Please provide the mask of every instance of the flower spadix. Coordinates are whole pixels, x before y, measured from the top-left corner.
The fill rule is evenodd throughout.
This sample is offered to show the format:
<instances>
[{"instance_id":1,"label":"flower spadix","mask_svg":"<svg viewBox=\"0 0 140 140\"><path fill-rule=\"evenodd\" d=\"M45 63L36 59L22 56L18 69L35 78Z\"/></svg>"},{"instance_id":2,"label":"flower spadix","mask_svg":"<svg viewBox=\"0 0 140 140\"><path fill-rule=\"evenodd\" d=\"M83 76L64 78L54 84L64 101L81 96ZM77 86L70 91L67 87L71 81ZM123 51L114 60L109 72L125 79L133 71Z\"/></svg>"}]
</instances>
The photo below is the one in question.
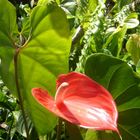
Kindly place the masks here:
<instances>
[{"instance_id":1,"label":"flower spadix","mask_svg":"<svg viewBox=\"0 0 140 140\"><path fill-rule=\"evenodd\" d=\"M86 128L100 130L112 130L118 132L117 125L117 120L118 114L115 103L112 97L108 91L103 87L99 84L88 77L86 75L75 72L70 72L72 73L60 75L58 78L56 86L57 89L56 94L54 99L47 91L40 88L34 88L32 89L32 93L36 100L47 109L52 112L56 115L72 123L80 126Z\"/></svg>"}]
</instances>

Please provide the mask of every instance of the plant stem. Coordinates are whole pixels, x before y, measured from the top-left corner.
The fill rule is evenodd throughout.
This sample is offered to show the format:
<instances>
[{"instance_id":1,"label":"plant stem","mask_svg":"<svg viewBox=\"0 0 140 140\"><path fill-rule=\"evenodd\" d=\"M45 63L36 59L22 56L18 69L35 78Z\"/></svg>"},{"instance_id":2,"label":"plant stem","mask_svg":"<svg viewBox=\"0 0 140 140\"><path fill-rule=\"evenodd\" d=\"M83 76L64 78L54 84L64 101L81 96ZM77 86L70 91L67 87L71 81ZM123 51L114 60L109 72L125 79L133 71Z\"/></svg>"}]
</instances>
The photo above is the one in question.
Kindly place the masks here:
<instances>
[{"instance_id":1,"label":"plant stem","mask_svg":"<svg viewBox=\"0 0 140 140\"><path fill-rule=\"evenodd\" d=\"M57 133L56 140L61 140L61 134L62 122L61 118L59 118L57 128Z\"/></svg>"},{"instance_id":2,"label":"plant stem","mask_svg":"<svg viewBox=\"0 0 140 140\"><path fill-rule=\"evenodd\" d=\"M18 65L17 60L20 48L16 48L16 51L14 57L14 61L15 75L15 80L17 92L20 106L22 113L24 121L26 134L27 138L27 140L30 140L29 136L28 123L27 125L26 114L24 108L22 96L20 90L18 79Z\"/></svg>"}]
</instances>

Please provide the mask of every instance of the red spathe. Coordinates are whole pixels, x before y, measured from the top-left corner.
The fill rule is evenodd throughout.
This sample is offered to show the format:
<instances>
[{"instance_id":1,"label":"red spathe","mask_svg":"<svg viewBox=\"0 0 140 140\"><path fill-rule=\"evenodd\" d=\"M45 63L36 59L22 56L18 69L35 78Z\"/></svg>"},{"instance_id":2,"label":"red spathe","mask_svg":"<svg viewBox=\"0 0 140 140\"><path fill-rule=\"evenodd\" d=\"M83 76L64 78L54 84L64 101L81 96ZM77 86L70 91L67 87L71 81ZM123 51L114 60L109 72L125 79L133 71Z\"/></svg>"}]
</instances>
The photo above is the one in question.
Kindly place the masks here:
<instances>
[{"instance_id":1,"label":"red spathe","mask_svg":"<svg viewBox=\"0 0 140 140\"><path fill-rule=\"evenodd\" d=\"M34 88L32 89L32 93L36 100L47 109L55 114L60 117L72 123L80 126L86 128L100 130L112 130L118 132L117 126L117 122L118 114L115 103L112 97L108 91L103 87L99 84L83 74L75 72L70 72L72 73L60 75L58 78L57 83L57 91L55 97L55 99L48 94L48 92L40 88Z\"/></svg>"}]
</instances>

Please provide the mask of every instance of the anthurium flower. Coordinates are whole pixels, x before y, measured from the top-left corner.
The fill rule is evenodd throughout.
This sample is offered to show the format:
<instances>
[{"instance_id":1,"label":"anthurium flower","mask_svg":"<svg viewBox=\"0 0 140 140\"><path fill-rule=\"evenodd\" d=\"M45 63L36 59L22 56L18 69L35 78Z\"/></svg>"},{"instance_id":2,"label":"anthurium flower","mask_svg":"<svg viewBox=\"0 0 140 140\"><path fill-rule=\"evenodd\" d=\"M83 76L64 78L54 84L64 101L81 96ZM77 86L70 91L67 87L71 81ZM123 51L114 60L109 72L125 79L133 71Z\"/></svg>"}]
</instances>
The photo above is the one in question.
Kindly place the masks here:
<instances>
[{"instance_id":1,"label":"anthurium flower","mask_svg":"<svg viewBox=\"0 0 140 140\"><path fill-rule=\"evenodd\" d=\"M112 97L108 91L103 87L99 84L88 77L86 75L75 72L70 72L72 73L60 75L58 78L56 88L57 88L55 98L49 95L49 94L46 90L39 88L34 88L32 89L32 93L36 100L47 109L55 114L60 117L72 123L80 126L86 128L100 130L112 130L118 132L117 125L117 119L118 115L115 103Z\"/></svg>"}]
</instances>

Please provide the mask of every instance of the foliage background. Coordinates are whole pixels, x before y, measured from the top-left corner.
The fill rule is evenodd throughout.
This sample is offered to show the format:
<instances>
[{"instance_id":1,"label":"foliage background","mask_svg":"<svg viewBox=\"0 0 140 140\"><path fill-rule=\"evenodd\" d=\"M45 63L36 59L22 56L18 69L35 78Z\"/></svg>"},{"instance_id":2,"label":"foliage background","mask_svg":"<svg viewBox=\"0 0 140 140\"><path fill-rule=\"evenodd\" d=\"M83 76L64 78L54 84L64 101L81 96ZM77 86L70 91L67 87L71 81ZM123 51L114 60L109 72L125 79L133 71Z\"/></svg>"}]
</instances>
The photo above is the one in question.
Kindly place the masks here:
<instances>
[{"instance_id":1,"label":"foliage background","mask_svg":"<svg viewBox=\"0 0 140 140\"><path fill-rule=\"evenodd\" d=\"M94 140L119 140L120 138L114 132L108 131L94 131L82 129L67 123L61 125L61 132L58 137L57 122L57 118L35 102L30 93L31 87L40 87L47 88L53 96L55 93L55 81L58 75L70 71L76 71L84 73L98 82L109 90L116 102L119 113L118 126L123 140L140 140L140 76L140 27L139 23L140 19L140 0L85 0L59 0L53 1L41 0L37 1L33 0L10 0L11 4L6 0L0 0L0 15L1 19L0 24L0 59L1 57L0 78L0 139L6 140L27 139L26 126L31 139L43 139L52 140L59 139ZM18 79L21 95L18 95L16 87L16 79ZM24 116L22 115L20 105L21 107L22 101L25 109ZM25 119L26 119L27 126L23 125ZM22 97L20 101L20 96Z\"/></svg>"}]
</instances>

